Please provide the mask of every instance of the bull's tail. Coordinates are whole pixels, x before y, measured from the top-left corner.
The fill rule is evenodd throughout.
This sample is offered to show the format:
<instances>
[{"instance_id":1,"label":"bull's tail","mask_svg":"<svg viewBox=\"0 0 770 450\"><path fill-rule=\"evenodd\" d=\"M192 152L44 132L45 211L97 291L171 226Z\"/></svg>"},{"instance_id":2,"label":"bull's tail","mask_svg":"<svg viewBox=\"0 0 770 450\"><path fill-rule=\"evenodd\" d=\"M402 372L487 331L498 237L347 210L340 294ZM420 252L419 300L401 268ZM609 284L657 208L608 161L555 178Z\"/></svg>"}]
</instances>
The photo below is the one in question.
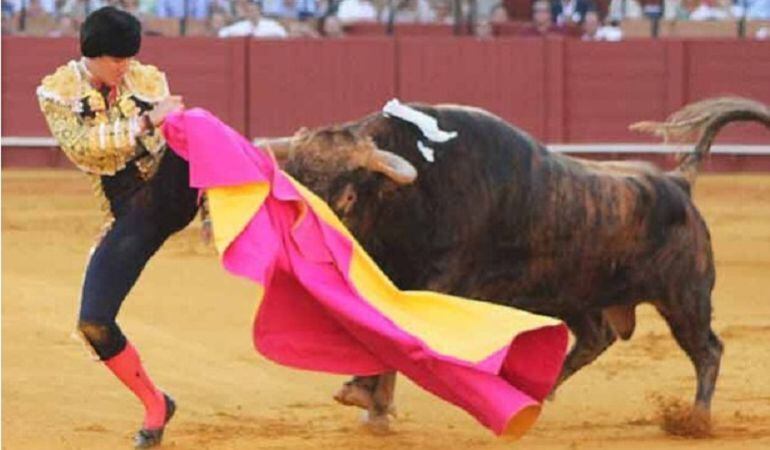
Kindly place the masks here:
<instances>
[{"instance_id":1,"label":"bull's tail","mask_svg":"<svg viewBox=\"0 0 770 450\"><path fill-rule=\"evenodd\" d=\"M770 108L763 104L749 99L734 97L723 97L700 101L689 105L669 116L666 122L638 122L628 127L634 131L650 133L663 137L665 142L683 142L697 140L694 152L683 155L677 169L692 183L696 176L702 162L710 150L711 146L719 131L726 125L734 121L753 121L761 123L770 129Z\"/></svg>"}]
</instances>

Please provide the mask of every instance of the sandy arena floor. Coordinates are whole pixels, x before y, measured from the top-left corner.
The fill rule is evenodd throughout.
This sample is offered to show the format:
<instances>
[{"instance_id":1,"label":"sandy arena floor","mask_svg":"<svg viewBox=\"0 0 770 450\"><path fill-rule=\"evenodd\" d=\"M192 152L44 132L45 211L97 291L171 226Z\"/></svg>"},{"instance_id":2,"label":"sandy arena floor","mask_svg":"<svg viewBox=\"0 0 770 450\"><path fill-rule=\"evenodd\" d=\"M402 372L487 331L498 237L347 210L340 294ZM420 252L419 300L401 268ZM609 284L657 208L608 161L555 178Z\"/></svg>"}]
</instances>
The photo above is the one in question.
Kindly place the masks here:
<instances>
[{"instance_id":1,"label":"sandy arena floor","mask_svg":"<svg viewBox=\"0 0 770 450\"><path fill-rule=\"evenodd\" d=\"M579 373L547 404L538 425L517 445L497 439L463 412L418 389L401 378L397 398L400 414L390 435L374 436L359 425L358 411L336 405L331 397L344 378L283 368L266 361L251 348L250 329L258 292L252 284L225 274L212 251L199 243L197 225L172 239L150 264L125 304L120 316L122 327L139 348L152 376L178 399L179 412L167 431L164 449L282 449L305 448L350 449L673 449L770 449L770 197L770 176L702 176L695 193L713 233L718 279L714 297L715 327L726 347L714 405L714 437L699 441L669 436L660 429L660 404L679 399L689 402L695 390L692 364L675 344L663 322L649 306L639 309L639 326L631 341L615 345L596 363ZM80 284L87 252L102 221L86 178L69 171L7 171L2 172L2 449L130 449L130 438L142 419L140 404L102 367L89 359L81 344L71 337L76 315Z\"/></svg>"}]
</instances>

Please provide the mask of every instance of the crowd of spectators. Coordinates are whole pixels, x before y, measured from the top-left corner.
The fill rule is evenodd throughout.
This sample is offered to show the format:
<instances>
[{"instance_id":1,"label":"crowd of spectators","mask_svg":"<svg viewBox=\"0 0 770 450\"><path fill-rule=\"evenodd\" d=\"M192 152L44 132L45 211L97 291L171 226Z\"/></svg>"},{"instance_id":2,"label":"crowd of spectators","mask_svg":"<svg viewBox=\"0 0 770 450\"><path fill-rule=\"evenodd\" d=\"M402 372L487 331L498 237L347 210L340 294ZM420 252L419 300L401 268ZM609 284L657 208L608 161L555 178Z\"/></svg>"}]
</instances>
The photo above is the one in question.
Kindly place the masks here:
<instances>
[{"instance_id":1,"label":"crowd of spectators","mask_svg":"<svg viewBox=\"0 0 770 450\"><path fill-rule=\"evenodd\" d=\"M511 22L510 2L505 0L463 0L459 3L461 11L455 12L456 2L451 0L134 0L2 0L2 33L57 37L77 35L80 22L92 10L109 5L127 10L143 20L147 34L216 36L221 38L249 36L260 38L321 37L335 38L345 36L347 26L360 23L429 24L453 25L458 17L469 31L481 38L493 38L499 26ZM560 35L580 37L585 40L618 40L622 38L619 23L623 20L648 18L670 20L712 21L745 19L754 20L770 20L770 0L605 0L601 13L594 0L533 0L531 21L518 29L515 34L525 36Z\"/></svg>"}]
</instances>

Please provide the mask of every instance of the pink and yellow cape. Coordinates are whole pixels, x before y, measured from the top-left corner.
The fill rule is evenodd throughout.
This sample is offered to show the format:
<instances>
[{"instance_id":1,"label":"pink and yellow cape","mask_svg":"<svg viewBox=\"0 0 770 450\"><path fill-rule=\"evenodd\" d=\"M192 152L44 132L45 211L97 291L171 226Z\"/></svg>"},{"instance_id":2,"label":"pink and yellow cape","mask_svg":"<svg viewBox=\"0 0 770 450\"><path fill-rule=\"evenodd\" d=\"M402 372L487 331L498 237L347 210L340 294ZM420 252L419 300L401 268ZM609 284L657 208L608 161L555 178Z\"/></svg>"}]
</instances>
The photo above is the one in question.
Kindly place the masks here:
<instances>
[{"instance_id":1,"label":"pink and yellow cape","mask_svg":"<svg viewBox=\"0 0 770 450\"><path fill-rule=\"evenodd\" d=\"M195 109L169 117L162 128L167 141L178 154L190 162L190 185L207 191L216 244L226 270L250 279L264 287L264 294L254 322L253 337L255 348L269 359L291 367L342 374L368 375L396 370L439 397L462 408L497 434L519 437L532 426L540 412L541 403L552 388L562 366L568 338L566 327L557 320L489 303L430 292L407 292L399 290L382 272L323 201L279 169L270 154L254 147L243 137L205 110Z\"/></svg>"}]
</instances>

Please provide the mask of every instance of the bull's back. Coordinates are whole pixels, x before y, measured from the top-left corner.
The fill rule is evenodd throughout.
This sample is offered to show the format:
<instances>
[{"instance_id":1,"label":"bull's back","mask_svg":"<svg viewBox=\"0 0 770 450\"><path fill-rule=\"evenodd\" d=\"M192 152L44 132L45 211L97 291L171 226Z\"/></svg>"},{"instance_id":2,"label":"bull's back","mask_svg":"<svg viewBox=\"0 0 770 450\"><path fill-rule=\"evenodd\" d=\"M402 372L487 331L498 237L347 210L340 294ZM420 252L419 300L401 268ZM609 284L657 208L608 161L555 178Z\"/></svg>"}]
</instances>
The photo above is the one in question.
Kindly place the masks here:
<instances>
[{"instance_id":1,"label":"bull's back","mask_svg":"<svg viewBox=\"0 0 770 450\"><path fill-rule=\"evenodd\" d=\"M511 281L512 298L523 294L531 303L518 306L548 314L580 309L589 305L606 304L664 296L667 280L674 276L686 276L691 267L698 265L705 271L710 263L710 245L705 225L687 191L675 177L664 173L645 163L592 163L550 154L548 158L532 176L529 202L531 215L526 230L512 230L526 239L526 259L515 263L520 269L509 272L519 274L519 278Z\"/></svg>"}]
</instances>

